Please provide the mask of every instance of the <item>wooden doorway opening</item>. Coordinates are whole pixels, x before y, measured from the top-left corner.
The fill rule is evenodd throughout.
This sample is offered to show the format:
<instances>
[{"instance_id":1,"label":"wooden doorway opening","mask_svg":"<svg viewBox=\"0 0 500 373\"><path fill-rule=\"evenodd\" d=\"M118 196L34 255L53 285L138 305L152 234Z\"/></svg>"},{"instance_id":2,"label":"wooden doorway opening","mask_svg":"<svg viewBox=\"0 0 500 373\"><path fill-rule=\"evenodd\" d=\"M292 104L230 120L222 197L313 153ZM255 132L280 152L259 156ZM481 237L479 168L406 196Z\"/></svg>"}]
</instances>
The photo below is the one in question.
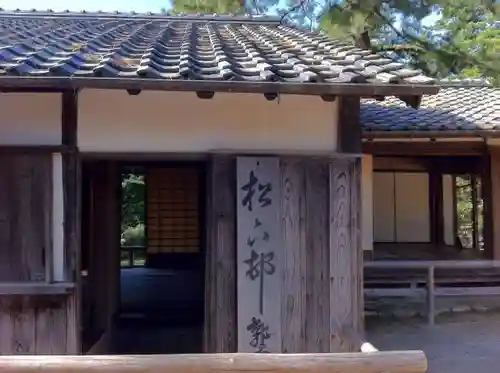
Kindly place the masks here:
<instances>
[{"instance_id":1,"label":"wooden doorway opening","mask_svg":"<svg viewBox=\"0 0 500 373\"><path fill-rule=\"evenodd\" d=\"M89 175L98 184L109 183L107 197L98 202L95 184L86 187L90 201L86 219L94 229L86 246L94 259L88 260L88 282L93 284L95 291L87 292L87 307L91 306L90 314L100 315L98 325L106 325L111 330L105 353L123 354L180 353L201 353L204 315L204 195L205 191L204 180L205 167L203 163L179 162L174 163L154 162L129 163L113 162L114 166L106 169L106 177L89 167ZM100 298L99 293L108 293L112 301ZM104 308L108 316L102 315ZM103 255L111 259L103 260ZM104 207L111 204L114 208Z\"/></svg>"}]
</instances>

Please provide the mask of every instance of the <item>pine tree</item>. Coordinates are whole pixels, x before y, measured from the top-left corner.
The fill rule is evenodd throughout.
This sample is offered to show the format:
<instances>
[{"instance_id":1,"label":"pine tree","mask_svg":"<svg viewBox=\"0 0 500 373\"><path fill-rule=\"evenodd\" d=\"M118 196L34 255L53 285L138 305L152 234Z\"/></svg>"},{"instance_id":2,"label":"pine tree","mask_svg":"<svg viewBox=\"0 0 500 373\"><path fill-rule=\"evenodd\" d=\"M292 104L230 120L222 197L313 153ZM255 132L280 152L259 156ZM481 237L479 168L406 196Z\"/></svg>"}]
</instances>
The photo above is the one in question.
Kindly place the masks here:
<instances>
[{"instance_id":1,"label":"pine tree","mask_svg":"<svg viewBox=\"0 0 500 373\"><path fill-rule=\"evenodd\" d=\"M449 76L486 78L495 84L500 84L500 24L499 19L500 5L491 0L336 0L329 1L307 0L286 0L284 6L277 8L282 3L276 0L175 0L173 11L179 13L213 13L226 14L273 13L281 15L283 22L291 22L303 27L314 29L321 29L335 39L351 41L358 47L375 51L380 51L422 70L428 75L440 78ZM442 16L438 22L429 26L423 26L422 21L425 17L438 13Z\"/></svg>"}]
</instances>

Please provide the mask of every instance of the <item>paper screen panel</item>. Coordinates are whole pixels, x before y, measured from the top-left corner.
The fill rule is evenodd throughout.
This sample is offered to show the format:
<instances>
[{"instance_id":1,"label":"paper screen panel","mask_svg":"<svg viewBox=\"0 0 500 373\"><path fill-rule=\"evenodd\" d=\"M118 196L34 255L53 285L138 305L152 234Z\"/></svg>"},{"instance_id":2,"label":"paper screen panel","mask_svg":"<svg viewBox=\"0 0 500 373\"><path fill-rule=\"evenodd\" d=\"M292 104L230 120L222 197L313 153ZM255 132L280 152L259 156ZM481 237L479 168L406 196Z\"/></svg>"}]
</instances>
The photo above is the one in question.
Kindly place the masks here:
<instances>
[{"instance_id":1,"label":"paper screen panel","mask_svg":"<svg viewBox=\"0 0 500 373\"><path fill-rule=\"evenodd\" d=\"M148 253L192 253L199 252L200 243L199 220L199 197L198 193L199 171L195 168L162 168L148 170L146 174L147 194L147 219Z\"/></svg>"}]
</instances>

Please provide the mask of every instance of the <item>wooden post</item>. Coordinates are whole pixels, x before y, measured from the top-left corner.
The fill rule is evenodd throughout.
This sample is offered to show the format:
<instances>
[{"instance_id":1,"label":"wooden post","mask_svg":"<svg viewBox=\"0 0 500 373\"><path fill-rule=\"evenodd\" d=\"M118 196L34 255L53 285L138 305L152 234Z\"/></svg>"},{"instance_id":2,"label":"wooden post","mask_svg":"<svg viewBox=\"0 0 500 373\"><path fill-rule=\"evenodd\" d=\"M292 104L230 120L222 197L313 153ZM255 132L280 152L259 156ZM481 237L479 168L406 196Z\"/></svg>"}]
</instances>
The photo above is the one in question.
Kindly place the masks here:
<instances>
[{"instance_id":1,"label":"wooden post","mask_svg":"<svg viewBox=\"0 0 500 373\"><path fill-rule=\"evenodd\" d=\"M329 259L330 255L329 248L329 204L324 202L329 200L329 173L328 160L322 159L306 160L305 165L305 172L304 195L305 203L301 206L305 207L305 240L304 244L305 258L297 257L297 259L305 259L305 275L300 275L301 280L305 282L305 292L301 295L305 300L305 325L299 331L305 330L303 338L298 332L298 337L306 344L302 350L293 352L307 352L312 353L329 352L330 338L329 328L330 322L330 308Z\"/></svg>"},{"instance_id":2,"label":"wooden post","mask_svg":"<svg viewBox=\"0 0 500 373\"><path fill-rule=\"evenodd\" d=\"M237 347L236 296L236 243L235 239L236 221L236 207L235 203L236 177L235 158L228 155L214 155L210 161L207 174L207 219L205 283L205 312L204 335L204 351L221 353L226 352L235 352Z\"/></svg>"},{"instance_id":3,"label":"wooden post","mask_svg":"<svg viewBox=\"0 0 500 373\"><path fill-rule=\"evenodd\" d=\"M477 182L477 175L471 175L471 188L472 210L472 225L473 223L472 236L473 236L472 243L473 247L472 248L474 251L479 252L479 228L478 209L478 205Z\"/></svg>"},{"instance_id":4,"label":"wooden post","mask_svg":"<svg viewBox=\"0 0 500 373\"><path fill-rule=\"evenodd\" d=\"M428 325L435 325L435 287L434 274L435 270L434 266L429 266L428 270L427 283L427 295L428 317Z\"/></svg>"},{"instance_id":5,"label":"wooden post","mask_svg":"<svg viewBox=\"0 0 500 373\"><path fill-rule=\"evenodd\" d=\"M77 271L77 262L79 254L79 223L80 213L79 209L80 173L80 164L79 155L77 149L77 93L74 91L68 91L63 93L62 100L62 145L66 146L71 149L68 153L63 154L63 182L64 204L64 241L66 249L66 278L76 281Z\"/></svg>"},{"instance_id":6,"label":"wooden post","mask_svg":"<svg viewBox=\"0 0 500 373\"><path fill-rule=\"evenodd\" d=\"M374 249L373 245L374 239L374 230L373 223L374 225L373 196L373 156L369 154L364 154L361 163L362 180L361 185L361 239L363 250L363 256L365 260L371 260L374 256Z\"/></svg>"},{"instance_id":7,"label":"wooden post","mask_svg":"<svg viewBox=\"0 0 500 373\"><path fill-rule=\"evenodd\" d=\"M91 204L92 208L90 218L90 234L88 279L89 293L95 314L93 319L96 324L91 328L108 334L112 333L113 320L119 305L120 290L119 286L120 266L120 209L121 205L120 176L118 164L113 161L98 161L90 165L91 192L87 203Z\"/></svg>"},{"instance_id":8,"label":"wooden post","mask_svg":"<svg viewBox=\"0 0 500 373\"><path fill-rule=\"evenodd\" d=\"M487 189L491 195L486 195L485 207L487 204L488 200L491 201L491 211L487 211L487 216L485 213L485 218L491 222L491 227L488 227L489 231L488 232L492 237L492 244L491 257L495 260L500 260L500 188L498 187L500 184L500 151L495 150L490 152L490 160L491 164L490 173L490 182Z\"/></svg>"},{"instance_id":9,"label":"wooden post","mask_svg":"<svg viewBox=\"0 0 500 373\"><path fill-rule=\"evenodd\" d=\"M436 166L431 165L429 176L429 195L430 229L431 235L430 240L436 247L444 243L444 228L443 205L443 192L442 174Z\"/></svg>"},{"instance_id":10,"label":"wooden post","mask_svg":"<svg viewBox=\"0 0 500 373\"><path fill-rule=\"evenodd\" d=\"M363 264L362 249L360 239L360 159L337 159L330 164L330 348L331 352L351 351L356 347L342 339L342 330L348 328L361 333L363 329Z\"/></svg>"},{"instance_id":11,"label":"wooden post","mask_svg":"<svg viewBox=\"0 0 500 373\"><path fill-rule=\"evenodd\" d=\"M338 151L345 153L362 153L362 131L360 121L360 96L342 96L337 98L339 102L337 106L339 111L338 114Z\"/></svg>"},{"instance_id":12,"label":"wooden post","mask_svg":"<svg viewBox=\"0 0 500 373\"><path fill-rule=\"evenodd\" d=\"M499 259L500 257L494 255L495 252L495 239L498 243L498 238L494 239L499 234L494 232L495 227L494 216L494 205L493 194L499 192L495 192L493 186L493 178L492 171L499 172L500 168L495 164L495 170L493 170L492 159L493 156L489 154L485 154L482 158L481 176L482 180L481 189L481 195L483 199L483 232L484 254L484 259ZM499 181L499 177L497 174L497 182ZM498 248L496 251L500 252Z\"/></svg>"},{"instance_id":13,"label":"wooden post","mask_svg":"<svg viewBox=\"0 0 500 373\"><path fill-rule=\"evenodd\" d=\"M63 93L62 98L62 111L61 118L62 132L62 145L68 148L69 152L63 154L62 166L63 174L64 214L64 242L66 258L66 280L75 281L77 285L73 294L69 295L67 301L67 353L72 354L81 353L80 322L80 233L80 217L81 167L78 149L77 131L78 123L78 112L77 91L70 90Z\"/></svg>"}]
</instances>

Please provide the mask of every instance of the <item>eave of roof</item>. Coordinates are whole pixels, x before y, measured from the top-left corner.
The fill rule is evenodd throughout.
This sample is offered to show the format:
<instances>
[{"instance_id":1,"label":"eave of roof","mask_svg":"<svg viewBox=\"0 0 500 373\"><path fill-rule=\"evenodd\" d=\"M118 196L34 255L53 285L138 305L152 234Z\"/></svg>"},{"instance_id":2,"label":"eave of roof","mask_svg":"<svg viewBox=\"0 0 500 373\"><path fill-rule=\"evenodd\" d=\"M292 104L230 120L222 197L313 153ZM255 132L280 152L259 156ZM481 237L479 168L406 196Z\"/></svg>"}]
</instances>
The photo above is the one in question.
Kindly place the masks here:
<instances>
[{"instance_id":1,"label":"eave of roof","mask_svg":"<svg viewBox=\"0 0 500 373\"><path fill-rule=\"evenodd\" d=\"M361 109L361 119L365 138L371 138L384 137L388 138L449 137L498 137L500 133L500 90L483 81L444 81L438 94L424 97L418 110L406 107L396 97L388 97L384 102L377 102L373 100L362 100Z\"/></svg>"},{"instance_id":2,"label":"eave of roof","mask_svg":"<svg viewBox=\"0 0 500 373\"><path fill-rule=\"evenodd\" d=\"M100 89L122 89L132 91L151 90L174 91L254 93L270 94L274 93L283 94L291 94L331 96L347 95L364 96L383 96L390 95L401 96L410 95L437 94L439 86L429 85L387 84L380 84L340 83L336 84L326 83L264 82L230 81L167 80L163 79L137 78L127 78L119 77L115 78L97 77L52 77L0 76L0 92L5 92L21 90L28 91L32 89L40 91L47 90L59 91L71 89L83 89L87 88Z\"/></svg>"},{"instance_id":3,"label":"eave of roof","mask_svg":"<svg viewBox=\"0 0 500 373\"><path fill-rule=\"evenodd\" d=\"M160 12L146 12L142 13L134 12L106 12L102 11L92 12L85 11L77 12L68 10L60 12L56 12L51 10L5 10L0 7L0 18L28 18L59 19L82 20L86 19L97 20L125 20L148 21L156 20L165 21L171 21L204 22L208 23L212 22L221 23L241 23L276 24L281 22L281 17L262 15L219 15L221 14L183 13L173 14L168 12L164 13Z\"/></svg>"},{"instance_id":4,"label":"eave of roof","mask_svg":"<svg viewBox=\"0 0 500 373\"><path fill-rule=\"evenodd\" d=\"M395 95L416 107L419 101L418 97L425 94L436 94L439 88L432 80L385 57L331 40L322 35L291 28L281 24L279 17L206 15L135 14L70 12L64 13L16 10L12 12L0 11L3 30L10 31L9 20L14 19L22 22L13 33L7 32L0 40L0 51L6 49L0 57L0 91L25 90L57 90L91 88L124 89L131 91L154 90L212 92L247 92L269 94L298 94L327 96L328 101L339 95L354 95L370 97ZM120 43L112 43L116 33L108 22L114 22L122 28ZM30 41L37 28L48 31L34 43ZM191 31L195 33L195 44L190 44ZM68 23L74 20L82 22L79 26ZM75 51L72 44L80 45L80 38L82 45ZM95 54L102 59L97 62L92 58ZM119 59L135 61L121 64ZM179 28L179 22L183 23L187 28ZM66 37L74 29L74 37ZM36 22L33 31L28 25ZM118 64L113 58L118 52ZM128 45L120 48L121 43ZM93 30L86 32L87 27Z\"/></svg>"},{"instance_id":5,"label":"eave of roof","mask_svg":"<svg viewBox=\"0 0 500 373\"><path fill-rule=\"evenodd\" d=\"M500 130L450 130L428 131L416 131L410 130L392 131L388 130L382 131L372 131L363 129L363 138L368 140L381 139L427 139L450 138L479 138L483 139L490 138L500 138Z\"/></svg>"}]
</instances>

